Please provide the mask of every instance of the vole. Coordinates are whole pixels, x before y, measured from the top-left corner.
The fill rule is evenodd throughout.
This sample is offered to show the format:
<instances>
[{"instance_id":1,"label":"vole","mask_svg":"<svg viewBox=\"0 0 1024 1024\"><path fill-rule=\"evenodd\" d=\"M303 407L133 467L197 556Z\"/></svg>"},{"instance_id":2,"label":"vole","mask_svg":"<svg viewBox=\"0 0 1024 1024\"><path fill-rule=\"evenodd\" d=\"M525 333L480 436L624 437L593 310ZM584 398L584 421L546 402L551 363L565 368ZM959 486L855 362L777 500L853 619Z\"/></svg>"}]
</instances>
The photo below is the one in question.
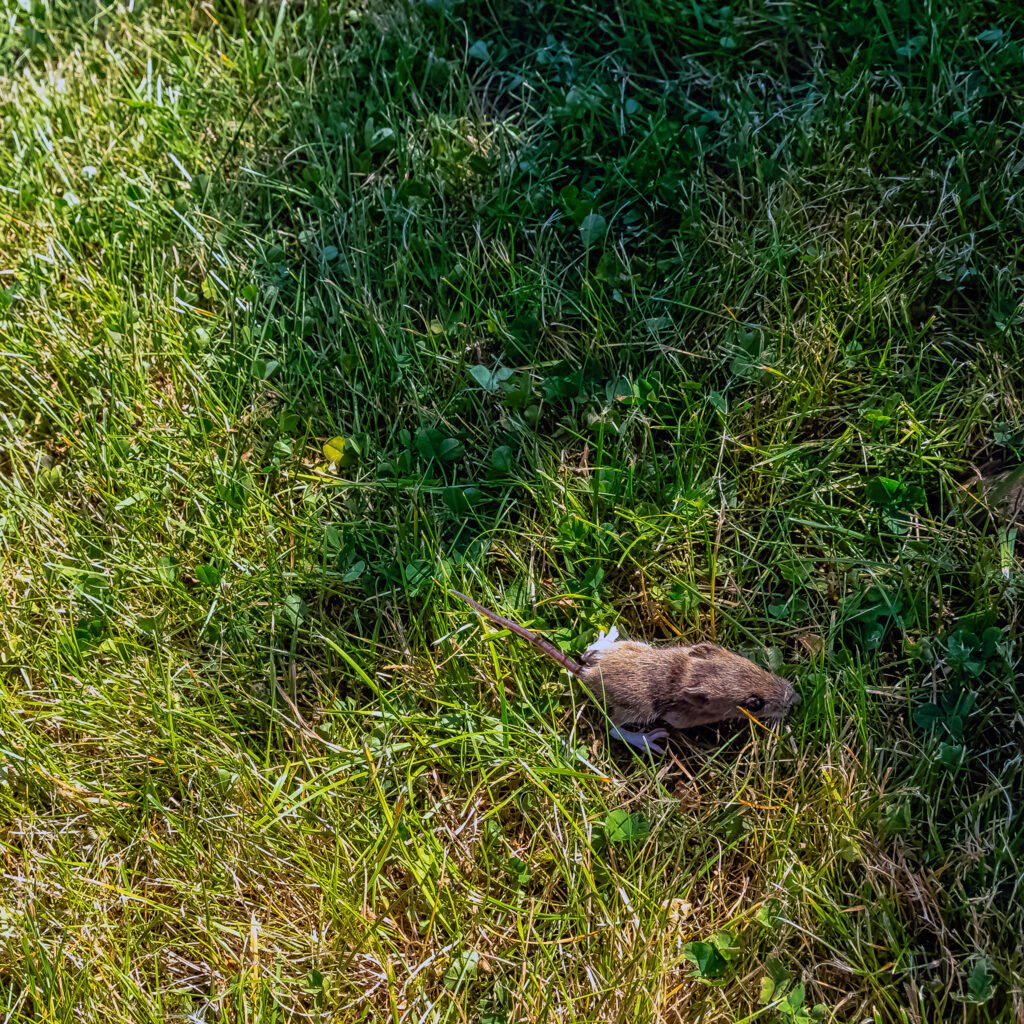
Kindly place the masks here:
<instances>
[{"instance_id":1,"label":"vole","mask_svg":"<svg viewBox=\"0 0 1024 1024\"><path fill-rule=\"evenodd\" d=\"M655 647L639 641L621 640L615 627L592 643L577 661L557 649L551 643L457 591L450 591L481 615L530 642L581 681L593 696L603 704L613 725L611 735L625 743L660 754L668 734L665 728L649 728L659 721L673 728L687 728L744 716L744 710L761 719L781 719L800 699L791 682L714 643Z\"/></svg>"}]
</instances>

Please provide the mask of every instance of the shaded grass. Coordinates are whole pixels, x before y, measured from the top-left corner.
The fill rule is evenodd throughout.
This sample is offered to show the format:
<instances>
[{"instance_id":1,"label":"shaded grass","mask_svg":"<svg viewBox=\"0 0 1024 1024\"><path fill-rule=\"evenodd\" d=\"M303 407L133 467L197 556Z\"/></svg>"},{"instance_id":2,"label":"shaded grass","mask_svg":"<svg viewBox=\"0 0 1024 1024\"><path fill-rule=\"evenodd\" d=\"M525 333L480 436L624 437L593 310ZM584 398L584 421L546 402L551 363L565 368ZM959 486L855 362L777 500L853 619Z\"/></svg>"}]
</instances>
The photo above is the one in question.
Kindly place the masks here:
<instances>
[{"instance_id":1,"label":"shaded grass","mask_svg":"<svg viewBox=\"0 0 1024 1024\"><path fill-rule=\"evenodd\" d=\"M1020 1014L1021 698L1015 675L1019 570L1012 523L985 506L971 475L1015 467L1020 457L1020 24L1013 8L933 5L927 16L855 5L707 8L636 0L609 13L551 5L210 5L192 10L8 4L0 93L2 603L0 990L9 1019L193 1019L798 1020L818 1003L843 1020L1013 1019ZM778 734L752 727L680 737L670 761L646 766L605 742L600 718L530 650L484 639L443 589L447 580L577 649L611 621L648 638L713 637L795 677L805 703Z\"/></svg>"}]
</instances>

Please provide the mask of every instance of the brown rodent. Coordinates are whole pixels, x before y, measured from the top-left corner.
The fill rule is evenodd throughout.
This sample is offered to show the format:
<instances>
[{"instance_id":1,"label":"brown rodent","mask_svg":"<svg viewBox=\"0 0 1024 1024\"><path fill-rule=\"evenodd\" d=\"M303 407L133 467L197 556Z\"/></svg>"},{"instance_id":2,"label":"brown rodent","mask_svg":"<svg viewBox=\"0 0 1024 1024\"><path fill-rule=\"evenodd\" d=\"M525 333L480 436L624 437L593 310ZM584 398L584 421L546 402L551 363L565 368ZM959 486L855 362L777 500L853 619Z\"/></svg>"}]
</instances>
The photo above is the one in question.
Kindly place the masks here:
<instances>
[{"instance_id":1,"label":"brown rodent","mask_svg":"<svg viewBox=\"0 0 1024 1024\"><path fill-rule=\"evenodd\" d=\"M790 682L709 641L687 646L653 647L643 642L619 640L616 628L601 636L575 661L547 641L456 590L450 591L481 615L532 643L577 678L604 706L613 725L612 735L628 744L660 754L664 748L658 744L669 735L664 728L647 728L660 721L674 728L685 728L743 717L745 711L760 719L779 719L801 700Z\"/></svg>"}]
</instances>

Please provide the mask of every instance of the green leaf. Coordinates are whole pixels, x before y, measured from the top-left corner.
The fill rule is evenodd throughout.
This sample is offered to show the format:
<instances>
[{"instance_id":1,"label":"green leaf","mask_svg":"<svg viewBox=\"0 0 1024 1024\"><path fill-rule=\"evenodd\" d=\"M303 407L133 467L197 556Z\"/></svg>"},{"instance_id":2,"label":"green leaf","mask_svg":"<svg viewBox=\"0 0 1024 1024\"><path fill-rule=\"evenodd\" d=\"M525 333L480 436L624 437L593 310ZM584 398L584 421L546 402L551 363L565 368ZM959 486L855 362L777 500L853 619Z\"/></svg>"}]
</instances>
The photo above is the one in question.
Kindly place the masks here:
<instances>
[{"instance_id":1,"label":"green leaf","mask_svg":"<svg viewBox=\"0 0 1024 1024\"><path fill-rule=\"evenodd\" d=\"M352 564L342 577L344 583L349 583L354 582L360 578L365 570L367 564L362 560L358 560Z\"/></svg>"},{"instance_id":2,"label":"green leaf","mask_svg":"<svg viewBox=\"0 0 1024 1024\"><path fill-rule=\"evenodd\" d=\"M631 401L634 395L633 386L630 380L626 378L620 378L608 382L606 386L606 397L609 403L624 402Z\"/></svg>"},{"instance_id":3,"label":"green leaf","mask_svg":"<svg viewBox=\"0 0 1024 1024\"><path fill-rule=\"evenodd\" d=\"M295 594L290 594L283 599L280 611L281 616L294 627L298 627L307 618L307 608L305 603L299 595Z\"/></svg>"},{"instance_id":4,"label":"green leaf","mask_svg":"<svg viewBox=\"0 0 1024 1024\"><path fill-rule=\"evenodd\" d=\"M585 247L590 248L596 245L602 241L607 231L607 221L602 215L595 213L590 213L581 220L579 229L581 238Z\"/></svg>"},{"instance_id":5,"label":"green leaf","mask_svg":"<svg viewBox=\"0 0 1024 1024\"><path fill-rule=\"evenodd\" d=\"M919 728L927 729L944 720L946 716L946 712L940 707L932 702L919 706L914 709L912 713L912 718L914 722Z\"/></svg>"},{"instance_id":6,"label":"green leaf","mask_svg":"<svg viewBox=\"0 0 1024 1024\"><path fill-rule=\"evenodd\" d=\"M698 941L686 943L683 948L683 955L696 964L696 974L702 978L713 979L722 977L728 971L728 963L714 943Z\"/></svg>"},{"instance_id":7,"label":"green leaf","mask_svg":"<svg viewBox=\"0 0 1024 1024\"><path fill-rule=\"evenodd\" d=\"M416 560L407 564L404 569L404 577L411 590L412 594L416 594L423 585L431 579L432 573L432 569L431 564L423 560Z\"/></svg>"},{"instance_id":8,"label":"green leaf","mask_svg":"<svg viewBox=\"0 0 1024 1024\"><path fill-rule=\"evenodd\" d=\"M468 367L468 372L479 385L481 387L487 390L491 390L492 380L492 373L489 368L481 364Z\"/></svg>"},{"instance_id":9,"label":"green leaf","mask_svg":"<svg viewBox=\"0 0 1024 1024\"><path fill-rule=\"evenodd\" d=\"M454 438L448 437L436 428L422 428L417 431L414 442L416 449L423 459L429 461L449 462L456 461L463 453L463 447L461 442Z\"/></svg>"},{"instance_id":10,"label":"green leaf","mask_svg":"<svg viewBox=\"0 0 1024 1024\"><path fill-rule=\"evenodd\" d=\"M773 956L768 958L765 964L765 968L768 976L774 981L777 987L777 994L781 995L782 989L788 984L791 979L783 961L778 957Z\"/></svg>"},{"instance_id":11,"label":"green leaf","mask_svg":"<svg viewBox=\"0 0 1024 1024\"><path fill-rule=\"evenodd\" d=\"M533 398L533 387L528 373L515 373L507 380L502 382L501 389L503 396L503 403L508 408L516 410L523 410L529 405Z\"/></svg>"},{"instance_id":12,"label":"green leaf","mask_svg":"<svg viewBox=\"0 0 1024 1024\"><path fill-rule=\"evenodd\" d=\"M924 489L918 484L910 484L905 486L904 493L902 497L902 506L906 509L912 509L919 508L925 505L927 501L927 495Z\"/></svg>"},{"instance_id":13,"label":"green leaf","mask_svg":"<svg viewBox=\"0 0 1024 1024\"><path fill-rule=\"evenodd\" d=\"M643 378L639 378L634 382L632 399L638 405L648 405L657 397L659 381L656 376L654 380L650 380Z\"/></svg>"},{"instance_id":14,"label":"green leaf","mask_svg":"<svg viewBox=\"0 0 1024 1024\"><path fill-rule=\"evenodd\" d=\"M973 1003L980 1004L990 1001L994 994L994 977L990 963L987 958L981 957L976 960L967 977L967 1000Z\"/></svg>"},{"instance_id":15,"label":"green leaf","mask_svg":"<svg viewBox=\"0 0 1024 1024\"><path fill-rule=\"evenodd\" d=\"M221 582L221 575L220 570L210 563L203 563L196 567L195 574L198 581L205 586L210 587L215 587Z\"/></svg>"},{"instance_id":16,"label":"green leaf","mask_svg":"<svg viewBox=\"0 0 1024 1024\"><path fill-rule=\"evenodd\" d=\"M911 827L912 821L912 810L908 801L902 800L894 802L886 807L883 820L886 830L891 836L908 831Z\"/></svg>"},{"instance_id":17,"label":"green leaf","mask_svg":"<svg viewBox=\"0 0 1024 1024\"><path fill-rule=\"evenodd\" d=\"M707 397L708 404L719 414L724 415L728 412L728 402L724 394L717 391L710 391Z\"/></svg>"},{"instance_id":18,"label":"green leaf","mask_svg":"<svg viewBox=\"0 0 1024 1024\"><path fill-rule=\"evenodd\" d=\"M736 937L730 932L724 930L715 933L712 938L712 942L726 961L732 961L739 950L739 948L736 942Z\"/></svg>"},{"instance_id":19,"label":"green leaf","mask_svg":"<svg viewBox=\"0 0 1024 1024\"><path fill-rule=\"evenodd\" d=\"M252 374L256 379L265 380L269 379L278 368L280 364L278 360L260 357L256 357L253 361L252 366Z\"/></svg>"},{"instance_id":20,"label":"green leaf","mask_svg":"<svg viewBox=\"0 0 1024 1024\"><path fill-rule=\"evenodd\" d=\"M805 996L805 987L802 983L798 983L787 993L780 1006L780 1010L790 1016L795 1016L802 1007Z\"/></svg>"},{"instance_id":21,"label":"green leaf","mask_svg":"<svg viewBox=\"0 0 1024 1024\"><path fill-rule=\"evenodd\" d=\"M490 457L490 468L495 474L503 476L511 474L513 467L513 460L511 446L503 445L494 449Z\"/></svg>"},{"instance_id":22,"label":"green leaf","mask_svg":"<svg viewBox=\"0 0 1024 1024\"><path fill-rule=\"evenodd\" d=\"M517 857L511 857L506 864L506 870L513 882L517 887L521 888L527 884L532 876L528 865Z\"/></svg>"},{"instance_id":23,"label":"green leaf","mask_svg":"<svg viewBox=\"0 0 1024 1024\"><path fill-rule=\"evenodd\" d=\"M447 438L442 441L438 447L438 459L443 462L449 462L457 460L461 455L463 451L463 446L459 440L452 438Z\"/></svg>"},{"instance_id":24,"label":"green leaf","mask_svg":"<svg viewBox=\"0 0 1024 1024\"><path fill-rule=\"evenodd\" d=\"M982 653L987 660L999 655L1004 636L1003 630L1000 627L992 626L985 629L981 638L981 643Z\"/></svg>"},{"instance_id":25,"label":"green leaf","mask_svg":"<svg viewBox=\"0 0 1024 1024\"><path fill-rule=\"evenodd\" d=\"M161 582L167 585L173 584L177 580L179 567L178 559L171 555L164 555L159 558L157 562L157 575Z\"/></svg>"},{"instance_id":26,"label":"green leaf","mask_svg":"<svg viewBox=\"0 0 1024 1024\"><path fill-rule=\"evenodd\" d=\"M376 128L374 119L370 117L364 127L364 142L367 148L375 152L390 150L394 148L397 142L394 130L386 126Z\"/></svg>"},{"instance_id":27,"label":"green leaf","mask_svg":"<svg viewBox=\"0 0 1024 1024\"><path fill-rule=\"evenodd\" d=\"M605 831L609 842L616 843L622 843L644 838L650 833L650 824L639 812L631 812L621 809L610 811L605 820Z\"/></svg>"},{"instance_id":28,"label":"green leaf","mask_svg":"<svg viewBox=\"0 0 1024 1024\"><path fill-rule=\"evenodd\" d=\"M966 751L963 745L943 742L939 746L939 761L945 767L951 770L957 770L961 768L965 762L966 758Z\"/></svg>"},{"instance_id":29,"label":"green leaf","mask_svg":"<svg viewBox=\"0 0 1024 1024\"><path fill-rule=\"evenodd\" d=\"M335 555L340 551L343 546L343 539L341 531L333 524L327 524L324 530L324 548L326 553L330 555Z\"/></svg>"},{"instance_id":30,"label":"green leaf","mask_svg":"<svg viewBox=\"0 0 1024 1024\"><path fill-rule=\"evenodd\" d=\"M230 479L216 485L216 492L219 500L232 509L239 510L243 509L246 505L250 488L248 478Z\"/></svg>"},{"instance_id":31,"label":"green leaf","mask_svg":"<svg viewBox=\"0 0 1024 1024\"><path fill-rule=\"evenodd\" d=\"M1004 30L998 27L994 27L980 32L975 38L976 41L985 44L994 44L1000 42L1004 36Z\"/></svg>"},{"instance_id":32,"label":"green leaf","mask_svg":"<svg viewBox=\"0 0 1024 1024\"><path fill-rule=\"evenodd\" d=\"M160 633L167 619L168 611L164 608L161 612L153 616L144 616L137 619L137 626L143 632L152 636Z\"/></svg>"},{"instance_id":33,"label":"green leaf","mask_svg":"<svg viewBox=\"0 0 1024 1024\"><path fill-rule=\"evenodd\" d=\"M498 368L492 369L478 364L468 368L469 373L480 387L491 393L498 391L502 384L514 375L515 371L509 368Z\"/></svg>"},{"instance_id":34,"label":"green leaf","mask_svg":"<svg viewBox=\"0 0 1024 1024\"><path fill-rule=\"evenodd\" d=\"M141 490L122 500L115 505L115 511L122 511L146 500L149 493L145 490ZM59 466L57 469L49 472L59 472Z\"/></svg>"},{"instance_id":35,"label":"green leaf","mask_svg":"<svg viewBox=\"0 0 1024 1024\"><path fill-rule=\"evenodd\" d=\"M781 905L780 901L773 899L768 899L759 908L755 916L758 923L767 929L774 930L778 928L780 923L779 917L781 909Z\"/></svg>"},{"instance_id":36,"label":"green leaf","mask_svg":"<svg viewBox=\"0 0 1024 1024\"><path fill-rule=\"evenodd\" d=\"M862 416L869 425L876 426L884 426L892 422L892 417L876 409L866 409L861 411Z\"/></svg>"},{"instance_id":37,"label":"green leaf","mask_svg":"<svg viewBox=\"0 0 1024 1024\"><path fill-rule=\"evenodd\" d=\"M911 59L915 57L923 51L928 43L928 37L924 35L917 35L912 37L903 45L896 48L896 52L899 56Z\"/></svg>"},{"instance_id":38,"label":"green leaf","mask_svg":"<svg viewBox=\"0 0 1024 1024\"><path fill-rule=\"evenodd\" d=\"M76 640L80 645L93 644L99 641L103 636L106 630L106 626L102 618L80 618L74 626L73 633Z\"/></svg>"},{"instance_id":39,"label":"green leaf","mask_svg":"<svg viewBox=\"0 0 1024 1024\"><path fill-rule=\"evenodd\" d=\"M454 957L444 975L444 985L450 989L459 989L472 981L477 976L480 954L473 950L466 950Z\"/></svg>"},{"instance_id":40,"label":"green leaf","mask_svg":"<svg viewBox=\"0 0 1024 1024\"><path fill-rule=\"evenodd\" d=\"M868 502L877 507L888 507L896 503L903 493L905 488L901 481L881 476L875 476L868 480L866 487L866 495Z\"/></svg>"},{"instance_id":41,"label":"green leaf","mask_svg":"<svg viewBox=\"0 0 1024 1024\"><path fill-rule=\"evenodd\" d=\"M478 487L473 485L463 486L455 486L445 488L442 499L449 510L456 514L466 514L486 500L486 494Z\"/></svg>"}]
</instances>

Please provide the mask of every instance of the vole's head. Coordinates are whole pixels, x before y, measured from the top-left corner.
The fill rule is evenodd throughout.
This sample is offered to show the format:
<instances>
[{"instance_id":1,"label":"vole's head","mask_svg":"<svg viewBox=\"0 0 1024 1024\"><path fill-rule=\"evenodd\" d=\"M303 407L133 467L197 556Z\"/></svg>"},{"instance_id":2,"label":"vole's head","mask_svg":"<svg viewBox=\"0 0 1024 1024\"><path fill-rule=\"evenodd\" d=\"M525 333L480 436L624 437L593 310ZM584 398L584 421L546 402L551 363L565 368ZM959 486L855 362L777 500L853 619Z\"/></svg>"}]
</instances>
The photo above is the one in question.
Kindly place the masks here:
<instances>
[{"instance_id":1,"label":"vole's head","mask_svg":"<svg viewBox=\"0 0 1024 1024\"><path fill-rule=\"evenodd\" d=\"M801 700L790 681L762 668L746 658L713 644L702 643L680 650L688 659L685 672L680 673L675 706L665 706L662 716L669 725L682 728L745 717L745 712L761 720L781 719Z\"/></svg>"}]
</instances>

